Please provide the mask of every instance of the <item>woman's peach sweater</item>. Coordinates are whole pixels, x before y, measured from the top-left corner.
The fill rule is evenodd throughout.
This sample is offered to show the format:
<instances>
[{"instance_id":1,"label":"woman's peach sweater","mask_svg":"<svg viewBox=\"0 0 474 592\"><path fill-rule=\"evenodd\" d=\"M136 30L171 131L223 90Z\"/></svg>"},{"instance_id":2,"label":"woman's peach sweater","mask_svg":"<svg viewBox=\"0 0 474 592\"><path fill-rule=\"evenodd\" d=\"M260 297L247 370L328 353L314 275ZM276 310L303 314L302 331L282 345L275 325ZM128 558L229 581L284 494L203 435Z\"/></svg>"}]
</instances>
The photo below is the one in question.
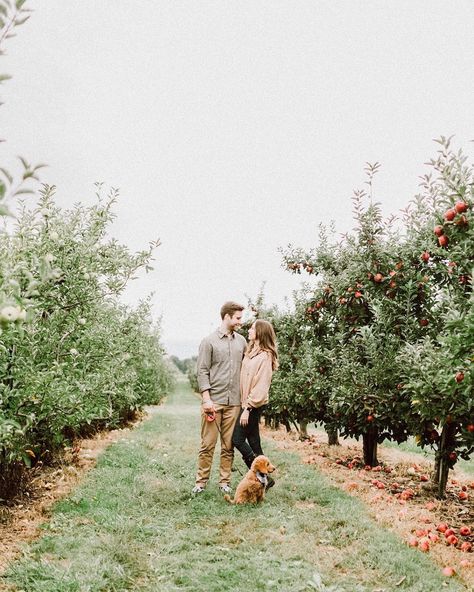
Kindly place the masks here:
<instances>
[{"instance_id":1,"label":"woman's peach sweater","mask_svg":"<svg viewBox=\"0 0 474 592\"><path fill-rule=\"evenodd\" d=\"M241 369L240 382L241 406L245 408L249 406L257 408L267 403L269 399L268 395L272 377L272 357L270 353L261 349L257 349L244 356Z\"/></svg>"}]
</instances>

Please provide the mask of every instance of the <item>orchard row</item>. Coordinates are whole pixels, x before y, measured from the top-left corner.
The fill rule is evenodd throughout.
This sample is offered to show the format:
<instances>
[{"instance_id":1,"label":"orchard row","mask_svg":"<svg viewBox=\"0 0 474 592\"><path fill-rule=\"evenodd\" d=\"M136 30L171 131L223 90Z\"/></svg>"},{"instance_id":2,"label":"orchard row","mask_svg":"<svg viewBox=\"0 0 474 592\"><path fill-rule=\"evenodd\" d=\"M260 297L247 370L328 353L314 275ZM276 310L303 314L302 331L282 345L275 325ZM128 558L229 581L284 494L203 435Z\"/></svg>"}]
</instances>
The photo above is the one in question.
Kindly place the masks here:
<instances>
[{"instance_id":1,"label":"orchard row","mask_svg":"<svg viewBox=\"0 0 474 592\"><path fill-rule=\"evenodd\" d=\"M377 466L377 444L387 439L400 443L413 435L421 447L431 446L436 452L436 465L433 480L439 495L444 497L448 472L460 457L468 459L474 450L474 303L472 287L474 260L474 170L462 153L452 151L450 139L442 138L437 156L430 161L431 172L422 178L421 191L398 218L383 219L379 204L372 199L373 179L378 165L369 168L370 195L363 191L356 192L353 198L355 229L336 242L334 229L321 226L318 245L309 251L291 246L282 252L284 265L292 273L307 273L308 281L294 297L294 309L286 311L265 307L261 299L254 304L259 315L272 319L277 332L280 356L280 370L275 374L267 416L284 423L323 422L329 433L362 438L365 465Z\"/></svg>"},{"instance_id":2,"label":"orchard row","mask_svg":"<svg viewBox=\"0 0 474 592\"><path fill-rule=\"evenodd\" d=\"M30 466L46 462L53 453L75 437L102 428L114 427L131 417L146 404L157 403L170 387L171 375L163 356L158 326L153 325L147 300L133 310L121 304L118 297L129 282L141 268L149 268L156 242L143 251L133 254L127 248L108 236L108 227L114 216L112 210L116 197L115 191L104 199L98 185L97 204L89 208L79 205L67 212L55 205L52 188L45 188L37 205L23 207L0 238L0 498L10 497L18 490Z\"/></svg>"}]
</instances>

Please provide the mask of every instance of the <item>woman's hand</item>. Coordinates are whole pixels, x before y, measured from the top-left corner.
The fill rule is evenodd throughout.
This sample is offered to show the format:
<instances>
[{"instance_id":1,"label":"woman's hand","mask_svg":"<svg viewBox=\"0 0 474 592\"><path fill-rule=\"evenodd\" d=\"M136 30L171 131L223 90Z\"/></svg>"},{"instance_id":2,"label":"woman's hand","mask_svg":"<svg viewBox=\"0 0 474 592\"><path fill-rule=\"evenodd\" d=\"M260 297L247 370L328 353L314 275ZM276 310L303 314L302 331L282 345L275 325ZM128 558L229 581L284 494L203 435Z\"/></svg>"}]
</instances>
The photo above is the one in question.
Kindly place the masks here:
<instances>
[{"instance_id":1,"label":"woman's hand","mask_svg":"<svg viewBox=\"0 0 474 592\"><path fill-rule=\"evenodd\" d=\"M245 409L242 413L240 417L240 424L242 427L246 427L248 425L249 415L249 410L247 409Z\"/></svg>"}]
</instances>

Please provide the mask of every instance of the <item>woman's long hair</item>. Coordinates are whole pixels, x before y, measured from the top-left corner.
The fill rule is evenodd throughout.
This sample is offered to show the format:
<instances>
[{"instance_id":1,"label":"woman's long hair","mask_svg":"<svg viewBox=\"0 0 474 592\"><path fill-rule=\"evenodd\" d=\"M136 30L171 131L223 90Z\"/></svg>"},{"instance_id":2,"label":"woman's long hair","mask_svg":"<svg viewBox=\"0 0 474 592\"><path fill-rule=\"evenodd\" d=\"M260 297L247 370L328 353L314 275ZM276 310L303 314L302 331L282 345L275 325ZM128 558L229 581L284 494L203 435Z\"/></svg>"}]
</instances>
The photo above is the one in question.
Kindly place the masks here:
<instances>
[{"instance_id":1,"label":"woman's long hair","mask_svg":"<svg viewBox=\"0 0 474 592\"><path fill-rule=\"evenodd\" d=\"M276 337L274 329L271 323L261 319L257 319L254 324L255 332L256 336L254 341L258 341L259 347L261 350L269 352L272 358L272 368L274 371L278 369L278 354L276 342ZM247 350L247 356L251 353L255 346L255 342L250 341Z\"/></svg>"}]
</instances>

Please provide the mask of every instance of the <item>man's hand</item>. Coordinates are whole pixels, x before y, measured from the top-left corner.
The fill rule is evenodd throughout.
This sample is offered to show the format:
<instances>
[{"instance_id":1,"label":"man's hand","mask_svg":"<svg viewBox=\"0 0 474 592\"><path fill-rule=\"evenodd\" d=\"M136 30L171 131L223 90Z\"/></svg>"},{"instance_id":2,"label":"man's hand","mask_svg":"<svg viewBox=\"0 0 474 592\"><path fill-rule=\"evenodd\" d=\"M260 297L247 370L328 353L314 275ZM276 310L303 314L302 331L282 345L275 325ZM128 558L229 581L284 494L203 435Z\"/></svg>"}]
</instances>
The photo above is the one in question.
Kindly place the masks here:
<instances>
[{"instance_id":1,"label":"man's hand","mask_svg":"<svg viewBox=\"0 0 474 592\"><path fill-rule=\"evenodd\" d=\"M240 417L240 424L242 427L246 427L248 425L249 415L249 410L247 409L243 411Z\"/></svg>"},{"instance_id":2,"label":"man's hand","mask_svg":"<svg viewBox=\"0 0 474 592\"><path fill-rule=\"evenodd\" d=\"M215 412L216 410L213 402L210 399L208 400L203 401L202 406L202 407L204 413L208 413Z\"/></svg>"}]
</instances>

